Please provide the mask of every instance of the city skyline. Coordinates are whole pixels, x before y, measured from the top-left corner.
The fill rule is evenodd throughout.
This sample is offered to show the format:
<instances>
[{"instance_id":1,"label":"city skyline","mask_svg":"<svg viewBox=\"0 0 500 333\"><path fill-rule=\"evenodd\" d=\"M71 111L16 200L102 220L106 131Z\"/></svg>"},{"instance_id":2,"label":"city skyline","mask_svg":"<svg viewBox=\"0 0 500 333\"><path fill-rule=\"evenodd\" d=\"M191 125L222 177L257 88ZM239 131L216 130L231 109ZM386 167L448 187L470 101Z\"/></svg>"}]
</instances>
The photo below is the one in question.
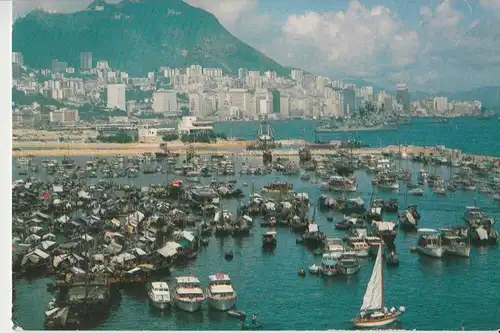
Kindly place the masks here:
<instances>
[{"instance_id":1,"label":"city skyline","mask_svg":"<svg viewBox=\"0 0 500 333\"><path fill-rule=\"evenodd\" d=\"M285 66L302 68L317 75L347 79L364 79L380 86L388 87L404 81L410 90L447 91L467 90L475 87L499 84L500 60L494 55L499 46L495 42L500 6L493 1L484 0L472 3L462 0L448 0L424 4L412 1L337 1L333 4L319 1L296 1L279 14L282 2L273 1L239 0L224 1L188 0L187 3L213 13L232 34ZM35 8L68 12L82 10L90 1L69 2L65 1L39 0L35 1L16 1L13 6L14 17L18 17ZM106 0L112 4L120 1Z\"/></svg>"}]
</instances>

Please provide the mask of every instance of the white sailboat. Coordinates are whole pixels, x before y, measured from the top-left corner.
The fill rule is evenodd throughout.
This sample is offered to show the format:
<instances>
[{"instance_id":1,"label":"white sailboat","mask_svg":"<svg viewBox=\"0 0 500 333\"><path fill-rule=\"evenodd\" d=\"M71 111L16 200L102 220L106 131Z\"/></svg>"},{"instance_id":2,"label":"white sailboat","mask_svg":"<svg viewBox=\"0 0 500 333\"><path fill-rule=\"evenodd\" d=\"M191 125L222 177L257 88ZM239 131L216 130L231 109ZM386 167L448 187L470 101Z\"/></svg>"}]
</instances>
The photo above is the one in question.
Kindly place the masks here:
<instances>
[{"instance_id":1,"label":"white sailboat","mask_svg":"<svg viewBox=\"0 0 500 333\"><path fill-rule=\"evenodd\" d=\"M363 303L360 309L360 314L351 321L357 328L371 328L384 326L395 322L405 312L405 308L401 306L397 310L394 306L389 310L384 304L384 282L383 273L382 250L382 246L379 246L376 262L375 262L372 274L370 279L363 299Z\"/></svg>"}]
</instances>

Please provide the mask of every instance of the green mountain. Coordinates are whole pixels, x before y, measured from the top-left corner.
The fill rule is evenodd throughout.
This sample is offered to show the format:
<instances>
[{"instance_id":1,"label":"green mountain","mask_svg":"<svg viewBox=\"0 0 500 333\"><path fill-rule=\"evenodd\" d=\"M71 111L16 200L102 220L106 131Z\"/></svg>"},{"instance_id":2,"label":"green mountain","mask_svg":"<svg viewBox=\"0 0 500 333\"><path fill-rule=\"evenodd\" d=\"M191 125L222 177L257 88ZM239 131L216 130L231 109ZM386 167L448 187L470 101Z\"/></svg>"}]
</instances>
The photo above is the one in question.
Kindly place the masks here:
<instances>
[{"instance_id":1,"label":"green mountain","mask_svg":"<svg viewBox=\"0 0 500 333\"><path fill-rule=\"evenodd\" d=\"M78 68L80 52L93 52L94 65L96 60L107 60L111 66L134 75L144 75L148 72L157 70L160 66L181 67L197 64L207 67L220 67L227 73L237 74L238 68L247 68L251 70L274 70L280 75L287 75L289 71L276 62L238 39L229 33L213 15L201 9L193 7L181 0L124 0L117 4L110 4L100 0L96 0L83 11L68 14L48 13L39 10L33 11L23 17L16 20L13 27L13 51L23 52L25 65L37 68L50 68L52 60L66 61L70 66Z\"/></svg>"}]
</instances>

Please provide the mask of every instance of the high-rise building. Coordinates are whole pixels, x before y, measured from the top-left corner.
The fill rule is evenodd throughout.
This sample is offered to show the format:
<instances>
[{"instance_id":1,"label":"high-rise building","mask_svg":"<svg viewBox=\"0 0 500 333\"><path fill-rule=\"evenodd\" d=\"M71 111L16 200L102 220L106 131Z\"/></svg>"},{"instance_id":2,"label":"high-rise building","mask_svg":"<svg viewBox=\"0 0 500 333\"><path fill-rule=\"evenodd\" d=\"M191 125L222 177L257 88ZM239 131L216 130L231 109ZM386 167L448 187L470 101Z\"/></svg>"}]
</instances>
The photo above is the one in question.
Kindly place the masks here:
<instances>
[{"instance_id":1,"label":"high-rise building","mask_svg":"<svg viewBox=\"0 0 500 333\"><path fill-rule=\"evenodd\" d=\"M292 80L294 80L300 85L302 84L304 75L303 70L298 69L295 69L291 70L291 76Z\"/></svg>"},{"instance_id":2,"label":"high-rise building","mask_svg":"<svg viewBox=\"0 0 500 333\"><path fill-rule=\"evenodd\" d=\"M238 71L238 78L241 80L245 80L248 74L248 69L244 68L240 68Z\"/></svg>"},{"instance_id":3,"label":"high-rise building","mask_svg":"<svg viewBox=\"0 0 500 333\"><path fill-rule=\"evenodd\" d=\"M290 113L290 98L287 96L280 96L280 113L283 118L289 117Z\"/></svg>"},{"instance_id":4,"label":"high-rise building","mask_svg":"<svg viewBox=\"0 0 500 333\"><path fill-rule=\"evenodd\" d=\"M23 66L24 64L23 54L19 52L12 52L12 63L16 64L20 66Z\"/></svg>"},{"instance_id":5,"label":"high-rise building","mask_svg":"<svg viewBox=\"0 0 500 333\"><path fill-rule=\"evenodd\" d=\"M273 89L271 90L272 102L272 113L280 113L280 102L281 100L280 95L281 97L280 91L276 90L277 89Z\"/></svg>"},{"instance_id":6,"label":"high-rise building","mask_svg":"<svg viewBox=\"0 0 500 333\"><path fill-rule=\"evenodd\" d=\"M356 93L355 86L353 85L346 85L343 90L343 114L344 116L348 116L352 114L357 109L356 104Z\"/></svg>"},{"instance_id":7,"label":"high-rise building","mask_svg":"<svg viewBox=\"0 0 500 333\"><path fill-rule=\"evenodd\" d=\"M111 108L111 109L115 108L121 110L126 111L126 85L124 84L108 84L107 87L107 108Z\"/></svg>"},{"instance_id":8,"label":"high-rise building","mask_svg":"<svg viewBox=\"0 0 500 333\"><path fill-rule=\"evenodd\" d=\"M440 112L443 112L448 110L448 98L446 97L435 97L433 101L434 106L434 110L436 110Z\"/></svg>"},{"instance_id":9,"label":"high-rise building","mask_svg":"<svg viewBox=\"0 0 500 333\"><path fill-rule=\"evenodd\" d=\"M396 95L396 102L401 105L402 105L403 111L404 111L408 112L409 110L410 98L407 86L404 84L398 84L396 87L397 90Z\"/></svg>"},{"instance_id":10,"label":"high-rise building","mask_svg":"<svg viewBox=\"0 0 500 333\"><path fill-rule=\"evenodd\" d=\"M89 70L93 68L92 61L92 52L81 52L80 55L80 70Z\"/></svg>"},{"instance_id":11,"label":"high-rise building","mask_svg":"<svg viewBox=\"0 0 500 333\"><path fill-rule=\"evenodd\" d=\"M153 94L153 102L152 107L155 113L165 113L174 114L179 112L179 107L177 101L177 92L174 90L168 90L160 89Z\"/></svg>"},{"instance_id":12,"label":"high-rise building","mask_svg":"<svg viewBox=\"0 0 500 333\"><path fill-rule=\"evenodd\" d=\"M50 112L50 122L55 122L65 124L71 124L78 121L79 117L78 110L69 109L63 108L65 109L60 109L53 111Z\"/></svg>"}]
</instances>

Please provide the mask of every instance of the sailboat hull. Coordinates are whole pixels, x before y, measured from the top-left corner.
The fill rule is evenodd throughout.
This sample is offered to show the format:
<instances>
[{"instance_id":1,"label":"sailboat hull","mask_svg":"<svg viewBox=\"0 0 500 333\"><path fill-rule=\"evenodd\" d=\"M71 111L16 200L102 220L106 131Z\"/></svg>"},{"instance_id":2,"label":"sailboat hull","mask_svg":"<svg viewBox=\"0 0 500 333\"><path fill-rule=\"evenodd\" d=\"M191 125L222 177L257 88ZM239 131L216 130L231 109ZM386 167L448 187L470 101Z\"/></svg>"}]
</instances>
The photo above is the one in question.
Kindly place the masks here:
<instances>
[{"instance_id":1,"label":"sailboat hull","mask_svg":"<svg viewBox=\"0 0 500 333\"><path fill-rule=\"evenodd\" d=\"M356 328L372 328L386 326L393 323L399 319L403 314L403 312L397 311L395 313L385 317L377 319L371 319L373 318L366 319L356 318L352 320L352 322Z\"/></svg>"}]
</instances>

